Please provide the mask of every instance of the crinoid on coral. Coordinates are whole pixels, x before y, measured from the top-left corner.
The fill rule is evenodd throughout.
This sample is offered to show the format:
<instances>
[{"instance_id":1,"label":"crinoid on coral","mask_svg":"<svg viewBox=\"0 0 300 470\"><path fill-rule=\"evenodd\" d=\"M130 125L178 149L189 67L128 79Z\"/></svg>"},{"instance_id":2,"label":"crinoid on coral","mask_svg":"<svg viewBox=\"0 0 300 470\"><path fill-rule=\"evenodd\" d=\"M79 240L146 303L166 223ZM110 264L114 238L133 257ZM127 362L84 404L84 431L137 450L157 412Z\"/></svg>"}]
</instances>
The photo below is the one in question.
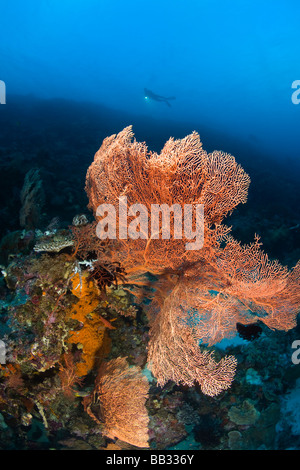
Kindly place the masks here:
<instances>
[{"instance_id":1,"label":"crinoid on coral","mask_svg":"<svg viewBox=\"0 0 300 470\"><path fill-rule=\"evenodd\" d=\"M106 287L114 286L117 288L119 282L125 282L125 273L124 269L120 265L120 263L103 263L98 260L93 263L93 267L90 274L90 278L94 279L97 285L101 292L105 292Z\"/></svg>"},{"instance_id":2,"label":"crinoid on coral","mask_svg":"<svg viewBox=\"0 0 300 470\"><path fill-rule=\"evenodd\" d=\"M131 126L105 139L87 172L86 189L89 199L89 206L93 211L100 228L97 235L109 238L109 232L104 227L112 221L116 224L110 244L110 251L103 254L102 261L108 255L110 262L120 262L127 274L127 282L139 283L138 275L153 274L157 276L156 290L149 309L150 335L148 359L159 384L164 385L168 380L189 385L198 382L204 393L214 396L231 386L237 361L231 356L223 358L218 364L213 358L212 353L205 348L236 334L236 323L249 324L258 320L275 329L287 330L296 326L296 319L300 304L300 261L291 273L277 261L273 261L262 251L258 236L251 245L243 245L231 236L229 227L222 223L225 216L232 212L238 204L246 202L250 179L232 155L217 151L207 155L196 132L180 140L170 139L159 154L149 151L144 143L138 143L133 137ZM193 231L178 230L178 222L185 212L187 206L195 216L192 220ZM201 221L203 240L199 231L200 243L191 247L186 243L197 242L197 208L201 205L204 217ZM154 209L160 213L158 226L148 223ZM105 213L111 207L115 208L110 219L104 219Z\"/></svg>"}]
</instances>

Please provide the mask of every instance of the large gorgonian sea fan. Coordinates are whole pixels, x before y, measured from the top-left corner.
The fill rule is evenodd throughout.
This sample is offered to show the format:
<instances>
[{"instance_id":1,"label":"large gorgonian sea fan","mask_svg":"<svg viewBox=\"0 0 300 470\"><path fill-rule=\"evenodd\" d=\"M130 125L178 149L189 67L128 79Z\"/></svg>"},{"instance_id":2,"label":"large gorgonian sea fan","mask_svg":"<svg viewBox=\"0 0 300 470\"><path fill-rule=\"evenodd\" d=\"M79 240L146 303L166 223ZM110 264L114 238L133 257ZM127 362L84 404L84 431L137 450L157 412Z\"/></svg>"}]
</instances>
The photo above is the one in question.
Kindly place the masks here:
<instances>
[{"instance_id":1,"label":"large gorgonian sea fan","mask_svg":"<svg viewBox=\"0 0 300 470\"><path fill-rule=\"evenodd\" d=\"M95 383L95 388L91 396L85 398L84 402L84 406L89 415L98 423L103 423L103 434L112 439L117 438L138 447L149 447L148 438L148 432L149 418L145 404L148 397L148 392L149 386L147 378L143 375L139 366L129 366L125 357L119 357L104 363L100 366L99 373ZM98 409L99 417L91 411L94 403L96 410Z\"/></svg>"},{"instance_id":2,"label":"large gorgonian sea fan","mask_svg":"<svg viewBox=\"0 0 300 470\"><path fill-rule=\"evenodd\" d=\"M204 205L204 246L202 252L209 250L229 229L219 224L239 203L246 203L250 178L236 162L233 156L220 152L206 153L196 132L181 140L169 139L160 154L149 152L145 144L134 141L131 126L126 128L116 136L114 135L105 139L88 170L86 180L86 189L89 200L89 206L95 214L99 205L110 204L116 208L116 227L125 230L135 217L129 215L125 221L121 218L118 210L120 199L126 197L128 206L139 204L144 206L149 215L154 205L180 205L183 213L187 205ZM183 235L180 240L171 235L170 239L154 238L149 225L149 230L145 239L141 237L136 240L130 238L122 239L117 232L118 243L116 243L118 260L122 262L127 272L140 270L160 273L165 269L180 269L184 264L199 260L199 251L186 249L186 244L189 240ZM121 226L125 223L126 227Z\"/></svg>"},{"instance_id":3,"label":"large gorgonian sea fan","mask_svg":"<svg viewBox=\"0 0 300 470\"><path fill-rule=\"evenodd\" d=\"M150 214L152 204L179 204L183 209L186 204L204 204L204 243L202 249L187 251L184 233L181 239L172 236L168 239L152 238L150 230L146 237L116 239L111 242L109 258L122 264L127 274L127 282L140 284L145 282L145 272L156 275L155 293L148 311L150 326L150 338L148 350L148 360L152 367L152 372L162 386L169 380L189 386L198 381L204 394L213 396L230 387L236 369L236 359L228 355L218 363L214 360L212 352L207 349L221 340L236 335L236 322L244 324L259 320L271 328L285 330L296 327L296 319L300 306L300 261L291 272L277 261L271 261L262 250L258 236L251 245L243 245L230 235L230 228L222 223L225 216L233 211L238 204L246 202L250 178L231 155L218 151L208 154L203 150L199 135L195 132L181 140L170 139L159 154L148 151L146 145L135 141L131 127L127 127L121 132L105 139L87 172L86 187L90 207L95 215L100 204L111 204L116 207L121 197L127 197L128 205L143 204ZM127 218L127 223L134 219L132 215ZM116 223L122 223L117 213Z\"/></svg>"}]
</instances>

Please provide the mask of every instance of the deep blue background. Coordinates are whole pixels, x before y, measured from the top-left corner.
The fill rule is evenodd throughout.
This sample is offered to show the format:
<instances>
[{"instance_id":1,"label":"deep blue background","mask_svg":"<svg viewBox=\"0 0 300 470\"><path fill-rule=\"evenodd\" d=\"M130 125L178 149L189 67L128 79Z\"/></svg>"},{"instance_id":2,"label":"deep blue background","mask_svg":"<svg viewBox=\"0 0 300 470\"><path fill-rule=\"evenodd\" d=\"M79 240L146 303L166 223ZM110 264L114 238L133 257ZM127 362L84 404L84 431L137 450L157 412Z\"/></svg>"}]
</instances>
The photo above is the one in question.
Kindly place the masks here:
<instances>
[{"instance_id":1,"label":"deep blue background","mask_svg":"<svg viewBox=\"0 0 300 470\"><path fill-rule=\"evenodd\" d=\"M299 159L299 141L300 107L292 104L292 82L300 78L300 5L299 1L267 0L128 0L20 0L0 0L0 78L6 82L8 106L12 94L33 95L47 98L60 97L103 104L111 108L153 117L187 122L201 133L202 124L226 134L241 138L264 153L279 159ZM162 103L144 101L144 86L164 96L175 95L176 100L170 109Z\"/></svg>"}]
</instances>

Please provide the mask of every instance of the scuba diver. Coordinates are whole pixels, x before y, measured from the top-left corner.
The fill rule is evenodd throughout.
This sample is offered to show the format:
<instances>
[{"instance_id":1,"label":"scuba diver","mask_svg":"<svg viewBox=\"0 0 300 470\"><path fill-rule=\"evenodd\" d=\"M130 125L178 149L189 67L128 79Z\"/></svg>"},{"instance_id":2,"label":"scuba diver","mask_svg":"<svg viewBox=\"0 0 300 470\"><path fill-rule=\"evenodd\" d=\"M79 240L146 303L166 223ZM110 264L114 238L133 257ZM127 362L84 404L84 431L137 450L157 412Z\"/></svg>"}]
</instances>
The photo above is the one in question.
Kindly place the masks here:
<instances>
[{"instance_id":1,"label":"scuba diver","mask_svg":"<svg viewBox=\"0 0 300 470\"><path fill-rule=\"evenodd\" d=\"M168 105L167 106L171 107L171 105L169 102L169 100L173 100L176 98L174 97L168 97L168 98L158 95L157 95L150 90L144 88L144 92L145 98L146 100L150 99L155 101L164 102Z\"/></svg>"}]
</instances>

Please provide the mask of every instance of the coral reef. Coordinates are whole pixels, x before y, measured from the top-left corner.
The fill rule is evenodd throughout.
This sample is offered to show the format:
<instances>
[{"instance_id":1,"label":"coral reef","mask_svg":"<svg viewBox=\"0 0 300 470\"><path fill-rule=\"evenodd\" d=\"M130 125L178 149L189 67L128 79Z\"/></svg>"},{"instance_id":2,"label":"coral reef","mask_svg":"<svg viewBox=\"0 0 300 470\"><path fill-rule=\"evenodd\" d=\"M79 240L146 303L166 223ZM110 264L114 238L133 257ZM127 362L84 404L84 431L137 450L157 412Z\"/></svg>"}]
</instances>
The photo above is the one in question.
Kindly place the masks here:
<instances>
[{"instance_id":1,"label":"coral reef","mask_svg":"<svg viewBox=\"0 0 300 470\"><path fill-rule=\"evenodd\" d=\"M145 145L134 141L130 127L118 135L106 138L88 171L86 185L90 207L95 214L99 203L114 203L126 195L129 204L140 202L150 209L151 204L205 204L203 249L186 251L185 245L188 239L125 238L120 240L99 240L96 231L99 218L91 222L77 208L71 225L52 219L46 228L42 227L40 215L33 223L4 236L1 241L0 316L0 337L5 345L5 359L0 366L0 449L99 449L103 450L144 449L272 449L289 447L284 434L294 432L293 445L297 448L299 436L288 419L299 386L300 368L291 362L290 344L300 336L295 320L299 309L299 263L291 271L272 260L262 251L259 238L245 246L235 240L222 220L240 203L246 203L249 177L230 155L220 152L206 153L196 132L182 140L169 140L160 155L148 151ZM240 343L228 342L222 350L222 342L239 335ZM26 204L38 205L38 200L28 196ZM38 182L39 174L31 174L31 179ZM72 191L67 188L65 194L71 198ZM32 184L32 195L39 193ZM127 222L134 221L131 213Z\"/></svg>"}]
</instances>

